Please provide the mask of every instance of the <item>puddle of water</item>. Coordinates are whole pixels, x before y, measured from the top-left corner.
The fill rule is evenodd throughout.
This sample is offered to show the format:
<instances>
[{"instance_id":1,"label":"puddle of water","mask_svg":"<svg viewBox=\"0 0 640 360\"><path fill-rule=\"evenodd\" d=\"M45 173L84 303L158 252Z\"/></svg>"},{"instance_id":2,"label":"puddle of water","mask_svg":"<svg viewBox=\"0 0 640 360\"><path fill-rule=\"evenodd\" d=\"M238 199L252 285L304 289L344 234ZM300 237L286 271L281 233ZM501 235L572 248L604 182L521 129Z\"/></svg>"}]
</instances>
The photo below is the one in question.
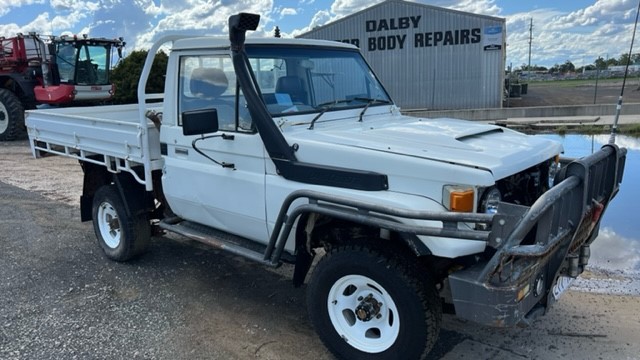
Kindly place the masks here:
<instances>
[{"instance_id":1,"label":"puddle of water","mask_svg":"<svg viewBox=\"0 0 640 360\"><path fill-rule=\"evenodd\" d=\"M625 136L616 136L616 144L628 150L624 176L620 191L610 204L602 220L600 232L598 237L591 247L592 256L588 268L589 272L582 275L573 285L573 289L602 293L640 295L640 220L639 209L634 207L640 203L640 188L636 185L640 184L640 138ZM603 145L608 143L609 135L555 135L546 134L540 135L563 143L566 157L581 157L596 151Z\"/></svg>"}]
</instances>

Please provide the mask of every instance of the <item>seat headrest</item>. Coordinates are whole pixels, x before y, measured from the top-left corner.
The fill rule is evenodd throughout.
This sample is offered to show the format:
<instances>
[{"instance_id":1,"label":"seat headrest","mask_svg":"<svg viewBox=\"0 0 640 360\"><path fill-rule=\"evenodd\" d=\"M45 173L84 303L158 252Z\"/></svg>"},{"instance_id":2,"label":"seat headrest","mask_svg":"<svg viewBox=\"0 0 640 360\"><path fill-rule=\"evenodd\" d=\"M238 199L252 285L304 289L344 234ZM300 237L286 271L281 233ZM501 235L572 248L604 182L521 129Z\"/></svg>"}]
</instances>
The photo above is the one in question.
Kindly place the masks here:
<instances>
[{"instance_id":1,"label":"seat headrest","mask_svg":"<svg viewBox=\"0 0 640 360\"><path fill-rule=\"evenodd\" d=\"M295 94L300 92L303 90L302 83L301 79L295 76L284 76L279 78L278 78L275 89L276 93L288 93Z\"/></svg>"},{"instance_id":2,"label":"seat headrest","mask_svg":"<svg viewBox=\"0 0 640 360\"><path fill-rule=\"evenodd\" d=\"M199 97L217 97L226 91L228 84L228 80L225 74L221 69L215 68L195 68L191 74L190 89L192 94Z\"/></svg>"}]
</instances>

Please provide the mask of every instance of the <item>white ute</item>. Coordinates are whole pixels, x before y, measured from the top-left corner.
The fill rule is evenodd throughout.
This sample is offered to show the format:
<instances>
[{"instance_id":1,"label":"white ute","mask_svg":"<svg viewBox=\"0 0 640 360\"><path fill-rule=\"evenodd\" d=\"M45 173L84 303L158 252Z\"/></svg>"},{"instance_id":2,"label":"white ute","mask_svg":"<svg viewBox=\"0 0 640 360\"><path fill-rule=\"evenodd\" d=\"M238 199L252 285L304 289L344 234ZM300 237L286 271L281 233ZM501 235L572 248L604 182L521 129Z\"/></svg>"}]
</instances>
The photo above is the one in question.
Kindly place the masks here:
<instances>
[{"instance_id":1,"label":"white ute","mask_svg":"<svg viewBox=\"0 0 640 360\"><path fill-rule=\"evenodd\" d=\"M525 324L544 312L587 264L603 211L618 191L622 178L626 150L610 144L588 157L571 161L560 160L561 146L549 140L524 135L505 128L449 119L421 119L402 115L359 52L354 46L334 42L285 39L247 39L244 32L257 28L259 15L240 14L230 17L230 39L174 37L161 39L150 49L138 88L139 105L128 105L32 110L27 115L28 132L34 156L55 154L79 159L85 175L80 218L93 221L97 238L107 258L122 262L144 253L152 234L177 233L269 266L294 263L294 285L303 285L317 252L323 254L307 280L307 304L311 322L326 346L340 359L418 359L427 356L437 339L443 309L463 318L494 326ZM169 41L171 45L164 95L144 93L155 52Z\"/></svg>"}]
</instances>

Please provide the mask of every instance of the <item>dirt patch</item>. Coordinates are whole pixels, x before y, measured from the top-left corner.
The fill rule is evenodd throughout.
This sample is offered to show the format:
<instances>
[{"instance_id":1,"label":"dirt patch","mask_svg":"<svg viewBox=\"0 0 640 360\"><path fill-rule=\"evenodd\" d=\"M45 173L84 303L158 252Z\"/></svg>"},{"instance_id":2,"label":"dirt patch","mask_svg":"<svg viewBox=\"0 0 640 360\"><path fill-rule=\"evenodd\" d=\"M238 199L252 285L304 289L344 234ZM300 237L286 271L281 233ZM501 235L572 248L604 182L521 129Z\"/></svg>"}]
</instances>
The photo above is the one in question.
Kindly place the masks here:
<instances>
[{"instance_id":1,"label":"dirt patch","mask_svg":"<svg viewBox=\"0 0 640 360\"><path fill-rule=\"evenodd\" d=\"M82 192L83 176L79 162L73 159L57 156L51 156L40 159L35 159L32 154L27 140L11 142L0 142L0 181L27 190L36 192L52 200L59 201L69 205L77 206Z\"/></svg>"}]
</instances>

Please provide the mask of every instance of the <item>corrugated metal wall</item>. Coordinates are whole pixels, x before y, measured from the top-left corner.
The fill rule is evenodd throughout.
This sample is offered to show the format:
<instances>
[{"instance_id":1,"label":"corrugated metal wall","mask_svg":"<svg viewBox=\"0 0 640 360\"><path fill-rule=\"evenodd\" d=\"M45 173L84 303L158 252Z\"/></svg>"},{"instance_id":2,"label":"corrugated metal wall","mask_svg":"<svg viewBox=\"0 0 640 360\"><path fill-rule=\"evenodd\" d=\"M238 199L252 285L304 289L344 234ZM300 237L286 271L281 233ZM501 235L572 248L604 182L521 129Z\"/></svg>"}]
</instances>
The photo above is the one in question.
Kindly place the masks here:
<instances>
[{"instance_id":1,"label":"corrugated metal wall","mask_svg":"<svg viewBox=\"0 0 640 360\"><path fill-rule=\"evenodd\" d=\"M397 0L389 0L322 27L313 30L299 37L305 38L335 40L354 43L359 46L362 52L398 105L405 109L449 109L494 108L502 106L506 28L504 19L467 13ZM501 27L501 50L485 50L487 37L485 33L489 27Z\"/></svg>"}]
</instances>

